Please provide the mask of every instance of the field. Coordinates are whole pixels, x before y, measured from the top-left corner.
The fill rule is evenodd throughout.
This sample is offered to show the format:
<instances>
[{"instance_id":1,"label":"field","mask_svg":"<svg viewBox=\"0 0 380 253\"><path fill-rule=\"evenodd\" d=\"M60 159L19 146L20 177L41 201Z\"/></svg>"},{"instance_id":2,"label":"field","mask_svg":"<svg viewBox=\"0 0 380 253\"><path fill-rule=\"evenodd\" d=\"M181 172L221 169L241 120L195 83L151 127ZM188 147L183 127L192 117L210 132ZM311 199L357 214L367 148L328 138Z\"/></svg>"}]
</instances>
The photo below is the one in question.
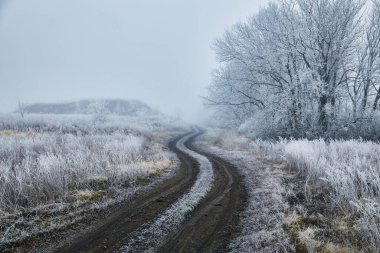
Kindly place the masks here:
<instances>
[{"instance_id":1,"label":"field","mask_svg":"<svg viewBox=\"0 0 380 253\"><path fill-rule=\"evenodd\" d=\"M83 218L86 212L95 212L131 198L136 192L149 185L153 178L158 178L167 173L176 166L176 159L172 154L165 150L165 143L171 136L168 130L176 131L175 127L168 127L166 122L155 119L131 118L119 116L110 116L105 120L100 121L92 116L80 115L67 115L63 116L45 115L28 115L23 118L16 115L2 115L0 122L0 233L0 248L5 245L21 242L37 234L62 229L74 223Z\"/></svg>"},{"instance_id":2,"label":"field","mask_svg":"<svg viewBox=\"0 0 380 253\"><path fill-rule=\"evenodd\" d=\"M137 204L135 216L145 220L144 224L135 223L126 235L136 239L128 241L122 235L109 242L125 252L140 249L179 249L185 245L195 245L203 243L202 238L194 239L192 222L196 222L198 231L218 224L213 221L217 220L228 225L232 232L224 239L207 230L208 236L231 252L375 252L380 246L380 215L379 211L380 177L380 145L374 141L355 140L291 139L263 140L229 130L211 128L204 134L197 129L172 143L181 155L180 161L169 149L169 140L184 133L185 128L182 123L167 119L115 116L109 115L103 118L92 115L27 115L23 118L17 115L1 115L0 123L0 249L23 247L44 235L61 237L60 232L77 231L79 223L90 228L91 220L120 205L126 208L140 195L142 204ZM234 199L224 192L241 189L235 199L239 199L232 210L228 209ZM112 235L113 222L123 224L123 217L115 216L107 228ZM79 240L76 248L88 245L87 240ZM144 197L151 190L158 199ZM182 231L175 240L170 240L172 233ZM166 182L173 187L167 190L162 182ZM236 173L228 182L228 173ZM216 220L209 212L221 216ZM154 189L166 189L162 194ZM225 165L229 172L222 172ZM215 193L218 200L211 199ZM144 207L144 203L149 203L149 208ZM90 232L88 240L93 240ZM120 227L117 233L125 230ZM101 234L101 230L92 230Z\"/></svg>"}]
</instances>

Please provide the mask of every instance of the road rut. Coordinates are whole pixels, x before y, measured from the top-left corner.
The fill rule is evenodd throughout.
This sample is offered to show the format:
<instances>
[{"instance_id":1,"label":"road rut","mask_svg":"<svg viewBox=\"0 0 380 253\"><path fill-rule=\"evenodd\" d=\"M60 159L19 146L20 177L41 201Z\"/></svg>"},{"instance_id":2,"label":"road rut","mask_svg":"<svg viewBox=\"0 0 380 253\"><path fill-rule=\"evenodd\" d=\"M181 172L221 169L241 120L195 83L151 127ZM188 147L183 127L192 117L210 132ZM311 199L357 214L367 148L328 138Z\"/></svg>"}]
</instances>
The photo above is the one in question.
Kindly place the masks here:
<instances>
[{"instance_id":1,"label":"road rut","mask_svg":"<svg viewBox=\"0 0 380 253\"><path fill-rule=\"evenodd\" d=\"M170 232L170 236L154 251L161 252L226 252L228 248L228 242L238 233L239 214L244 209L247 196L236 168L219 158L199 150L192 144L194 140L200 133L198 133L185 142L185 146L191 150L208 158L213 167L215 180L211 189L194 210L190 212L182 223L179 230ZM174 176L150 191L140 196L132 203L115 211L89 232L83 235L56 251L61 253L66 252L120 252L121 248L129 242L141 226L155 219L158 215L166 210L190 189L197 179L199 172L199 165L195 159L178 148L176 143L183 138L180 137L169 143L169 148L176 153L181 163L179 170Z\"/></svg>"}]
</instances>

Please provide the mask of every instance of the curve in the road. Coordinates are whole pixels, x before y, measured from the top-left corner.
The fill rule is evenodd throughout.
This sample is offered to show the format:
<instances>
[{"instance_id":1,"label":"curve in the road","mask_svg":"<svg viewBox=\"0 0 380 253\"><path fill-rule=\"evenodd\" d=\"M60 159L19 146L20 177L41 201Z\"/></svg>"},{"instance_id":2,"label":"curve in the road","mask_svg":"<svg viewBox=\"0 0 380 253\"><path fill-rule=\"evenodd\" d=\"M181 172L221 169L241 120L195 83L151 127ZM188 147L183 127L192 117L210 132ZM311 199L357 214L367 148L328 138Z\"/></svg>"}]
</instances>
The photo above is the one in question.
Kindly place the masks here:
<instances>
[{"instance_id":1,"label":"curve in the road","mask_svg":"<svg viewBox=\"0 0 380 253\"><path fill-rule=\"evenodd\" d=\"M152 220L160 213L167 209L173 203L190 189L196 179L199 170L196 161L187 154L178 149L177 142L184 137L181 136L169 143L169 149L176 153L180 162L180 167L174 176L161 184L152 190L140 196L132 203L126 205L113 212L93 229L91 231L80 236L72 242L55 251L61 253L84 252L117 252L126 242L131 241L131 233L148 221ZM191 142L195 135L187 140Z\"/></svg>"},{"instance_id":2,"label":"curve in the road","mask_svg":"<svg viewBox=\"0 0 380 253\"><path fill-rule=\"evenodd\" d=\"M157 217L153 222L145 224L144 226L135 232L133 237L136 240L132 240L126 245L122 249L123 252L139 252L143 251L152 252L156 251L158 247L167 242L171 234L179 229L179 227L183 222L188 214L192 212L193 210L207 194L211 189L214 179L213 167L209 160L204 156L187 148L185 144L189 139L201 133L198 129L194 129L194 133L191 133L179 140L177 144L178 149L192 157L198 162L199 170L200 171L194 184L189 191L182 196L166 210Z\"/></svg>"},{"instance_id":3,"label":"curve in the road","mask_svg":"<svg viewBox=\"0 0 380 253\"><path fill-rule=\"evenodd\" d=\"M247 198L247 193L242 183L242 178L238 173L235 167L218 157L198 150L195 146L191 146L192 149L205 156L212 162L215 174L215 183L213 188L185 223L181 225L181 230L171 237L172 238L156 252L165 253L174 252L178 253L183 252L229 252L228 244L236 235L240 231L239 224L240 219L239 214L246 208Z\"/></svg>"},{"instance_id":4,"label":"curve in the road","mask_svg":"<svg viewBox=\"0 0 380 253\"><path fill-rule=\"evenodd\" d=\"M241 178L234 167L217 157L204 152L192 145L193 140L201 133L196 130L170 143L169 148L176 153L181 163L180 169L173 177L152 190L144 194L128 205L113 213L93 230L77 239L71 244L61 248L58 252L190 252L227 252L228 244L238 231L239 215L245 206L246 198L246 192L241 183Z\"/></svg>"}]
</instances>

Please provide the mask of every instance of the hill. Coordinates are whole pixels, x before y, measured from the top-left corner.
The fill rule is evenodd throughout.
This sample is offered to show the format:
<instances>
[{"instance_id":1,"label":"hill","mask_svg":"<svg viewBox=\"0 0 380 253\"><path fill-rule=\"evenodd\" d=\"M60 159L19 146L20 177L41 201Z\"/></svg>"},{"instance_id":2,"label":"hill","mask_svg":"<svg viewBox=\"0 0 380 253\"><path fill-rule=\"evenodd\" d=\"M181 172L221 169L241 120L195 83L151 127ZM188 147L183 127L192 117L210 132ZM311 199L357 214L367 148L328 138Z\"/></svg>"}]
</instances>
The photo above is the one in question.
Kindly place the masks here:
<instances>
[{"instance_id":1,"label":"hill","mask_svg":"<svg viewBox=\"0 0 380 253\"><path fill-rule=\"evenodd\" d=\"M38 103L34 104L26 105L23 109L25 113L34 114L96 114L100 113L105 114L109 114L127 116L151 116L160 114L159 112L153 109L141 101L135 100L109 99L105 99L99 100L83 100L65 103Z\"/></svg>"}]
</instances>

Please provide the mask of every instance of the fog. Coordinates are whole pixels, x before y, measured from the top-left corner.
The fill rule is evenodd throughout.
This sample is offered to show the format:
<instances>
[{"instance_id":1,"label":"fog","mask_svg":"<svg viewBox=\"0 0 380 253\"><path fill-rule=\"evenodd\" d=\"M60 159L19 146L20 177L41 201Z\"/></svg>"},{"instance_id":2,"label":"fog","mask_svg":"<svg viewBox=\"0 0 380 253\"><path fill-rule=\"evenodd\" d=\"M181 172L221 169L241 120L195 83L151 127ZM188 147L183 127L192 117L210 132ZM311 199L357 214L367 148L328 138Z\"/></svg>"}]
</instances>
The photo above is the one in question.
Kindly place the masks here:
<instances>
[{"instance_id":1,"label":"fog","mask_svg":"<svg viewBox=\"0 0 380 253\"><path fill-rule=\"evenodd\" d=\"M224 30L234 23L256 12L266 2L261 0L180 0L134 0L61 0L57 1L45 0L20 0L0 1L0 112L9 112L15 109L19 98L23 103L46 102L63 102L91 98L115 98L138 99L165 113L182 116L187 121L197 121L205 117L201 96L206 93L206 87L210 81L210 72L216 64L211 46L214 40L223 34Z\"/></svg>"}]
</instances>

